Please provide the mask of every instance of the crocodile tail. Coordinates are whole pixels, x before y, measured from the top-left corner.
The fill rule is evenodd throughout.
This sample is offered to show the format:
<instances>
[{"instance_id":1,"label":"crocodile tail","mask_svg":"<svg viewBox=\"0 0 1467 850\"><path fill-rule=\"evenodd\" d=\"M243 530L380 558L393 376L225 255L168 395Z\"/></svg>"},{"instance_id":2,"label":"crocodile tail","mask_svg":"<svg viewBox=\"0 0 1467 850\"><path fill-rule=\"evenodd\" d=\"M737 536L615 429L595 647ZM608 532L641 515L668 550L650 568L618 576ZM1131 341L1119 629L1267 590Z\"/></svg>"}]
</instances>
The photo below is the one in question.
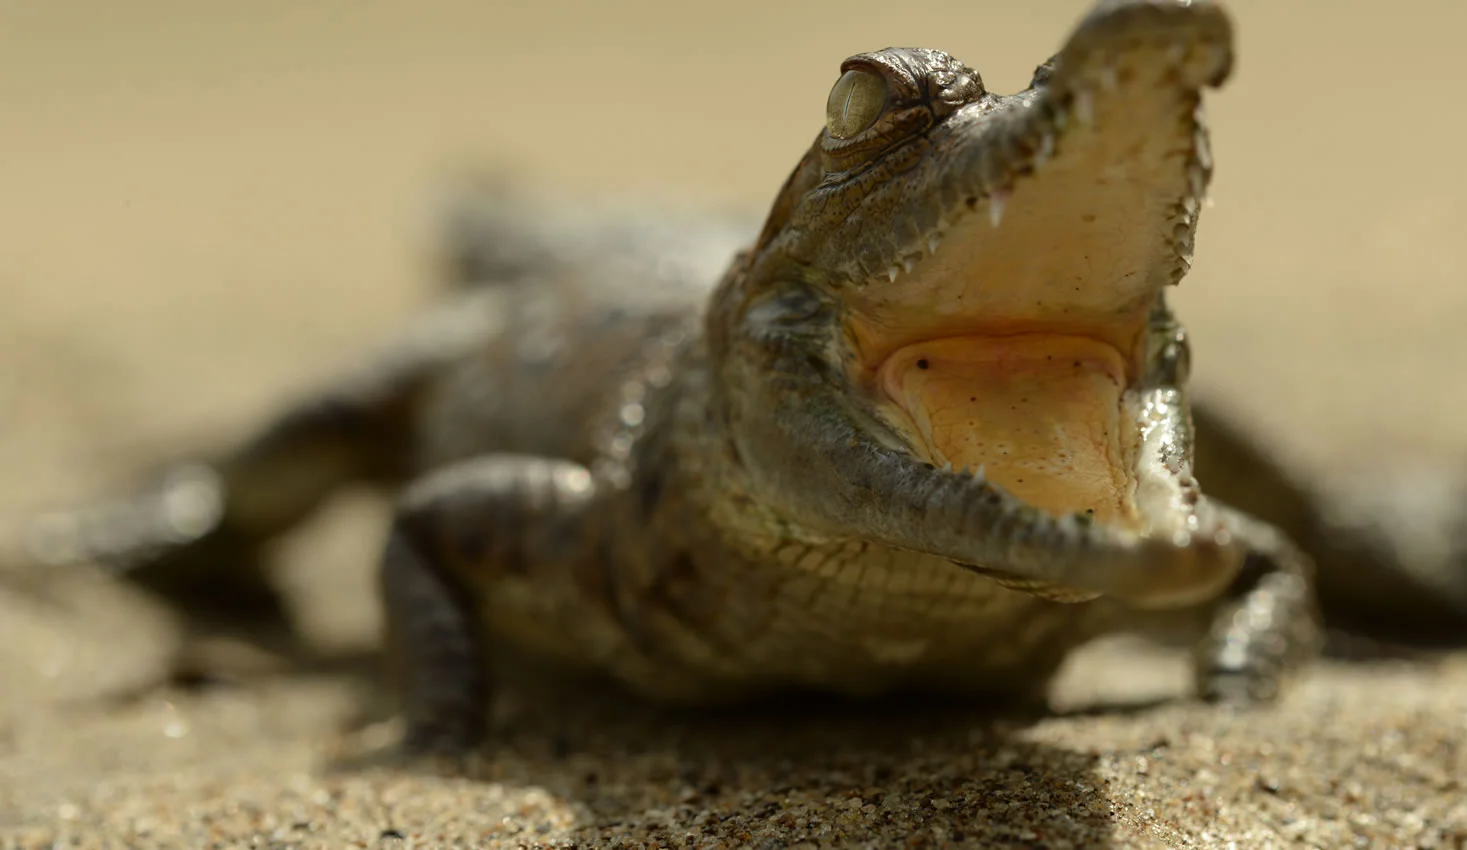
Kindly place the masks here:
<instances>
[{"instance_id":1,"label":"crocodile tail","mask_svg":"<svg viewBox=\"0 0 1467 850\"><path fill-rule=\"evenodd\" d=\"M1361 471L1329 480L1306 481L1265 452L1241 426L1204 402L1196 406L1196 473L1204 491L1280 527L1311 555L1317 565L1317 586L1322 615L1338 646L1362 646L1361 640L1415 646L1467 646L1467 474L1453 477L1436 468Z\"/></svg>"}]
</instances>

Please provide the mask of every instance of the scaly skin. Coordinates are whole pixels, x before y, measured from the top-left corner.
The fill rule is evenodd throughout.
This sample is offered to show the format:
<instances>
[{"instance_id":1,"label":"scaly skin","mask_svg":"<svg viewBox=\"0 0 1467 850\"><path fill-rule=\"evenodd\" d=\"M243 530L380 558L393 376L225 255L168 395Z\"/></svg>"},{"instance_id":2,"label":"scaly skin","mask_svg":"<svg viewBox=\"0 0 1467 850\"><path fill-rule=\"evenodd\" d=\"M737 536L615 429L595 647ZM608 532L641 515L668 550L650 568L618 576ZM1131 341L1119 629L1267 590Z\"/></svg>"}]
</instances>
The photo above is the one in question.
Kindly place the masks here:
<instances>
[{"instance_id":1,"label":"scaly skin","mask_svg":"<svg viewBox=\"0 0 1467 850\"><path fill-rule=\"evenodd\" d=\"M458 265L482 284L218 461L183 468L149 496L115 510L64 516L39 537L46 560L96 557L192 604L218 596L221 559L237 564L238 585L251 587L251 554L351 480L405 487L380 572L392 655L412 747L458 749L483 738L494 648L512 647L605 672L656 698L708 703L793 687L862 695L906 687L1038 700L1065 655L1094 636L1182 613L1198 630L1198 692L1211 699L1264 700L1316 645L1310 558L1273 526L1201 494L1192 472L1194 431L1185 389L1190 351L1162 291L1184 276L1211 163L1199 103L1231 66L1231 24L1215 4L1152 1L1101 3L1021 94L993 96L973 71L940 51L892 49L850 58L829 102L827 125L782 189L758 238L717 277L742 230L599 223L527 235L522 224L497 224L500 250Z\"/></svg>"}]
</instances>

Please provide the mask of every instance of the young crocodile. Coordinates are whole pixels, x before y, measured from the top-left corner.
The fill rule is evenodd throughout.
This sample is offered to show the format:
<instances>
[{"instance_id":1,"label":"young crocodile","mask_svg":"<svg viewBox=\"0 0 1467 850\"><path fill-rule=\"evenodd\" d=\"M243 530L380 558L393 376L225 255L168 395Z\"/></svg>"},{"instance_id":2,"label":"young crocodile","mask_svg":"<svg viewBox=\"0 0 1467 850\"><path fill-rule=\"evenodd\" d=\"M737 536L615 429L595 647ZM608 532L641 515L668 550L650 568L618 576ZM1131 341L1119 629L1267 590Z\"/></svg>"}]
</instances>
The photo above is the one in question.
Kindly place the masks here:
<instances>
[{"instance_id":1,"label":"young crocodile","mask_svg":"<svg viewBox=\"0 0 1467 850\"><path fill-rule=\"evenodd\" d=\"M825 125L778 195L757 238L717 277L735 230L689 223L670 230L625 223L504 227L467 265L478 284L362 368L294 407L217 462L178 467L150 496L53 521L40 553L51 560L99 558L191 603L256 586L249 555L352 480L406 486L380 568L390 650L412 747L461 749L485 735L492 649L511 646L600 670L653 697L684 702L722 701L790 687L859 695L911 687L1037 699L1068 652L1096 636L1181 610L1198 626L1197 679L1203 697L1253 702L1276 694L1281 676L1317 645L1310 557L1274 526L1202 494L1194 477L1187 338L1163 294L1186 274L1211 162L1201 93L1224 82L1232 62L1232 25L1211 2L1125 0L1098 5L1021 94L991 94L975 71L936 49L889 49L848 58L828 99ZM1297 490L1221 426L1214 439L1247 462L1235 472L1273 488L1274 514L1300 527Z\"/></svg>"}]
</instances>

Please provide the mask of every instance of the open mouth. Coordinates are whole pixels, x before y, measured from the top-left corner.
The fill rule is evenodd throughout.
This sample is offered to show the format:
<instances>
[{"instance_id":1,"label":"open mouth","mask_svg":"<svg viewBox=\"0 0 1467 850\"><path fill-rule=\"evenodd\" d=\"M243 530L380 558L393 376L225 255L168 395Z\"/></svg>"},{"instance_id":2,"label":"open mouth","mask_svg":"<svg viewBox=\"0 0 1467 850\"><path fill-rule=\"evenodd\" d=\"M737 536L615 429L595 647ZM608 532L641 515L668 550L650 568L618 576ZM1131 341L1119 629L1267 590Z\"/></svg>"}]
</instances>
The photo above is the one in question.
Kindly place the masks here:
<instances>
[{"instance_id":1,"label":"open mouth","mask_svg":"<svg viewBox=\"0 0 1467 850\"><path fill-rule=\"evenodd\" d=\"M860 378L871 392L879 412L911 442L913 450L935 465L978 470L1026 502L1056 514L1081 512L1141 532L1152 525L1137 498L1148 465L1139 463L1143 413L1138 391L1146 380L1151 348L1147 322L1160 293L1187 273L1198 212L1212 170L1205 125L1199 110L1203 87L1220 84L1229 70L1231 33L1225 18L1212 7L1132 5L1094 14L1078 28L1035 90L957 110L934 135L934 147L947 146L940 163L922 178L949 188L936 224L915 247L852 298L847 328Z\"/></svg>"}]
</instances>

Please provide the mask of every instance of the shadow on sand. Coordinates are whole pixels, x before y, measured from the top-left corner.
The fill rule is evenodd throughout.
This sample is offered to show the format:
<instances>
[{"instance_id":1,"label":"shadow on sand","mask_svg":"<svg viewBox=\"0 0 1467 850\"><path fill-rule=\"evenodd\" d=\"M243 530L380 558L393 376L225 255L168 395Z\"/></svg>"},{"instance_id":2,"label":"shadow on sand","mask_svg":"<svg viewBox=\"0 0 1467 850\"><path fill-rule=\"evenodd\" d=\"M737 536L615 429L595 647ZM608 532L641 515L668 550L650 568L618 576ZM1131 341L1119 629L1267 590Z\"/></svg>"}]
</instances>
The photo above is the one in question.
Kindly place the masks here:
<instances>
[{"instance_id":1,"label":"shadow on sand","mask_svg":"<svg viewBox=\"0 0 1467 850\"><path fill-rule=\"evenodd\" d=\"M803 696L714 711L669 710L648 704L607 685L563 683L517 686L493 741L477 753L460 759L404 762L382 752L339 759L333 771L388 764L486 784L540 788L574 808L578 821L571 840L582 846L613 846L618 840L688 846L789 846L803 841L828 846L990 846L1110 846L1112 827L1109 800L1094 770L1095 756L1025 740L1023 733L1036 717L908 698L856 703Z\"/></svg>"}]
</instances>

